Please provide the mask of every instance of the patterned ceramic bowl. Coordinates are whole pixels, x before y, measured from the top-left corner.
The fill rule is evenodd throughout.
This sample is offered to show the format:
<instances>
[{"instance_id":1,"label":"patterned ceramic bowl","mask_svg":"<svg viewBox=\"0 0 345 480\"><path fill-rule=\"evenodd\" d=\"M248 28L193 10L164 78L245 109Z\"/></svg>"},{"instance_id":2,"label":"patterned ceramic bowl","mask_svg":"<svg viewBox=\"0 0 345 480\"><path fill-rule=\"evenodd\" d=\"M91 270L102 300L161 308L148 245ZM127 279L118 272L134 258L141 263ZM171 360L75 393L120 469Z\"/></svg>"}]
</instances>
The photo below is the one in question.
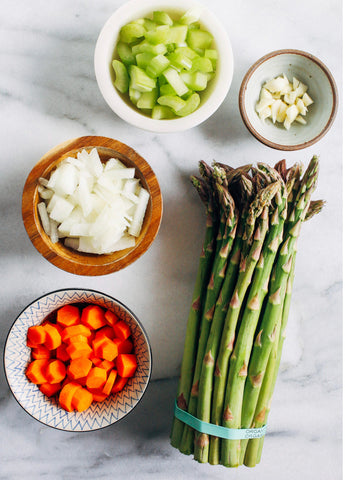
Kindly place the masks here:
<instances>
[{"instance_id":1,"label":"patterned ceramic bowl","mask_svg":"<svg viewBox=\"0 0 345 480\"><path fill-rule=\"evenodd\" d=\"M82 289L65 289L49 293L35 300L23 310L12 325L7 338L4 353L4 367L9 386L15 398L27 413L37 420L49 426L62 430L75 432L96 430L114 424L133 410L144 394L150 379L152 364L151 352L148 338L141 324L134 314L124 305L115 299L100 292ZM36 385L27 380L25 371L30 359L30 349L26 345L26 338L28 327L40 324L52 312L64 305L74 303L94 303L111 310L131 327L134 349L138 363L137 371L121 392L111 395L103 402L93 402L89 408L83 412L68 412L59 407L54 397L49 398L42 393Z\"/></svg>"}]
</instances>

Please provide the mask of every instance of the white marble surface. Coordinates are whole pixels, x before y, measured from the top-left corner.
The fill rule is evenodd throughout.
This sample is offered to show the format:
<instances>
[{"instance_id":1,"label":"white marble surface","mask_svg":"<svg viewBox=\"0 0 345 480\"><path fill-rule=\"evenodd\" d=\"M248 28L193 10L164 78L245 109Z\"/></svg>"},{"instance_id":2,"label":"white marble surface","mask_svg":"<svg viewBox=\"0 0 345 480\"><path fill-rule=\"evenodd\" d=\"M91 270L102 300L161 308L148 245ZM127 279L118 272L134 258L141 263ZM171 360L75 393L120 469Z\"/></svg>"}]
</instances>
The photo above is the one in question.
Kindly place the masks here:
<instances>
[{"instance_id":1,"label":"white marble surface","mask_svg":"<svg viewBox=\"0 0 345 480\"><path fill-rule=\"evenodd\" d=\"M223 0L212 1L211 8L223 21L232 41L235 60L235 73L230 92L220 109L204 124L184 134L156 135L128 126L110 111L98 91L93 70L93 50L98 33L108 16L121 4L121 0L90 2L85 1L2 0L0 26L0 102L2 155L0 160L1 264L1 349L10 325L22 308L45 292L62 287L92 287L114 296L130 306L142 320L151 339L154 361L153 380L142 402L133 413L118 425L94 433L73 434L52 430L31 419L18 405L10 394L2 372L0 376L0 480L32 479L67 480L80 478L97 479L183 479L187 478L210 479L254 479L338 480L341 476L341 369L342 327L341 316L342 274L342 111L332 129L317 145L303 151L284 154L261 145L247 132L238 113L237 99L240 83L248 67L262 55L279 48L296 48L311 52L326 63L341 87L341 0L322 2L292 0L288 2ZM306 163L315 152L321 159L321 174L316 196L328 201L324 212L304 226L300 242L293 302L281 373L276 389L262 463L254 470L243 468L234 470L198 464L170 447L168 437L185 328L203 232L204 218L200 203L188 180L190 174L195 172L200 158L212 163L214 159L236 166L249 162L265 161L273 163L285 157L289 165L297 160ZM104 277L80 277L61 271L43 259L30 243L21 221L21 194L25 179L34 164L48 149L67 139L89 134L110 136L130 145L151 163L161 184L165 207L160 233L150 251L123 271Z\"/></svg>"}]
</instances>

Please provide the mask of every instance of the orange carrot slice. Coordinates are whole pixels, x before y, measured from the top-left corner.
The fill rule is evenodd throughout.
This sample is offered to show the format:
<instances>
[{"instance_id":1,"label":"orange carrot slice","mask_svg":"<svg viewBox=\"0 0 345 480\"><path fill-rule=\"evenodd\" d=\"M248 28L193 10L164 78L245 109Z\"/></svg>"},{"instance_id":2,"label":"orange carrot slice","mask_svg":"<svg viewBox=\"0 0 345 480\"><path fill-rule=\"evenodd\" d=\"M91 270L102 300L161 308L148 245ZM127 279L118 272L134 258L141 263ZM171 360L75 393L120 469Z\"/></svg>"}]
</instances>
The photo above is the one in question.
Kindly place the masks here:
<instances>
[{"instance_id":1,"label":"orange carrot slice","mask_svg":"<svg viewBox=\"0 0 345 480\"><path fill-rule=\"evenodd\" d=\"M134 374L137 368L137 363L136 356L133 354L119 354L116 360L116 364L117 370L120 376L123 377L132 377Z\"/></svg>"},{"instance_id":2,"label":"orange carrot slice","mask_svg":"<svg viewBox=\"0 0 345 480\"><path fill-rule=\"evenodd\" d=\"M28 366L26 370L26 375L29 380L33 383L36 384L40 384L47 383L46 373L45 372L47 367L49 363L49 359L36 359L31 362Z\"/></svg>"},{"instance_id":3,"label":"orange carrot slice","mask_svg":"<svg viewBox=\"0 0 345 480\"><path fill-rule=\"evenodd\" d=\"M113 327L116 337L120 338L121 340L125 340L131 335L131 331L129 325L125 322L122 320L121 320L117 322Z\"/></svg>"},{"instance_id":4,"label":"orange carrot slice","mask_svg":"<svg viewBox=\"0 0 345 480\"><path fill-rule=\"evenodd\" d=\"M107 374L106 370L103 369L98 367L92 367L87 376L86 384L87 388L94 389L99 389L103 387L107 379Z\"/></svg>"},{"instance_id":5,"label":"orange carrot slice","mask_svg":"<svg viewBox=\"0 0 345 480\"><path fill-rule=\"evenodd\" d=\"M67 347L65 343L62 343L56 350L56 358L59 359L64 362L67 362L70 358L69 354L66 351L66 347Z\"/></svg>"},{"instance_id":6,"label":"orange carrot slice","mask_svg":"<svg viewBox=\"0 0 345 480\"><path fill-rule=\"evenodd\" d=\"M59 395L59 403L62 408L69 412L73 411L72 400L76 391L82 388L82 387L79 383L75 382L67 382L62 388Z\"/></svg>"},{"instance_id":7,"label":"orange carrot slice","mask_svg":"<svg viewBox=\"0 0 345 480\"><path fill-rule=\"evenodd\" d=\"M113 361L103 360L97 366L106 370L107 374L114 368L115 364Z\"/></svg>"},{"instance_id":8,"label":"orange carrot slice","mask_svg":"<svg viewBox=\"0 0 345 480\"><path fill-rule=\"evenodd\" d=\"M113 342L117 344L119 354L126 353L131 353L133 349L133 343L128 339L123 341L118 338L114 338L116 339L113 339Z\"/></svg>"},{"instance_id":9,"label":"orange carrot slice","mask_svg":"<svg viewBox=\"0 0 345 480\"><path fill-rule=\"evenodd\" d=\"M106 337L112 339L116 338L115 337L115 333L112 327L107 325L108 326L105 326L96 331L95 338L99 338L102 337L102 338Z\"/></svg>"},{"instance_id":10,"label":"orange carrot slice","mask_svg":"<svg viewBox=\"0 0 345 480\"><path fill-rule=\"evenodd\" d=\"M80 313L78 307L77 307L73 305L66 305L58 309L57 313L57 317L56 319L57 323L64 327L75 325L79 323L80 323Z\"/></svg>"},{"instance_id":11,"label":"orange carrot slice","mask_svg":"<svg viewBox=\"0 0 345 480\"><path fill-rule=\"evenodd\" d=\"M111 340L109 338L105 337L100 344L97 350L101 358L110 361L112 361L117 357L118 353L118 348L116 344Z\"/></svg>"},{"instance_id":12,"label":"orange carrot slice","mask_svg":"<svg viewBox=\"0 0 345 480\"><path fill-rule=\"evenodd\" d=\"M101 362L102 364L102 359L98 356L95 355L94 352L92 352L89 357L92 362L95 366L99 366L100 364Z\"/></svg>"},{"instance_id":13,"label":"orange carrot slice","mask_svg":"<svg viewBox=\"0 0 345 480\"><path fill-rule=\"evenodd\" d=\"M109 310L106 310L105 314L104 315L106 320L108 324L112 326L119 321L119 319L116 314Z\"/></svg>"},{"instance_id":14,"label":"orange carrot slice","mask_svg":"<svg viewBox=\"0 0 345 480\"><path fill-rule=\"evenodd\" d=\"M117 375L117 371L113 369L114 370L111 370L109 374L106 382L102 390L103 393L107 395L110 395L112 389Z\"/></svg>"},{"instance_id":15,"label":"orange carrot slice","mask_svg":"<svg viewBox=\"0 0 345 480\"><path fill-rule=\"evenodd\" d=\"M112 388L111 393L116 393L122 391L125 386L128 380L128 378L121 377L120 375L117 375L116 379Z\"/></svg>"},{"instance_id":16,"label":"orange carrot slice","mask_svg":"<svg viewBox=\"0 0 345 480\"><path fill-rule=\"evenodd\" d=\"M60 333L59 332L57 328L52 324L48 323L44 325L44 328L46 335L45 339L44 344L49 350L51 350L55 349L60 346L62 342Z\"/></svg>"},{"instance_id":17,"label":"orange carrot slice","mask_svg":"<svg viewBox=\"0 0 345 480\"><path fill-rule=\"evenodd\" d=\"M56 394L61 388L61 383L57 383L53 384L49 383L42 383L39 388L41 392L49 397L50 397Z\"/></svg>"},{"instance_id":18,"label":"orange carrot slice","mask_svg":"<svg viewBox=\"0 0 345 480\"><path fill-rule=\"evenodd\" d=\"M80 412L84 411L89 408L91 404L93 401L93 395L88 390L84 388L81 388L76 390L73 396L72 401L72 407L78 411Z\"/></svg>"},{"instance_id":19,"label":"orange carrot slice","mask_svg":"<svg viewBox=\"0 0 345 480\"><path fill-rule=\"evenodd\" d=\"M80 325L76 325L68 327L67 327L62 331L61 336L63 342L66 342L70 337L78 335L82 335L87 337L88 339L91 335L91 330L84 325L78 324Z\"/></svg>"},{"instance_id":20,"label":"orange carrot slice","mask_svg":"<svg viewBox=\"0 0 345 480\"><path fill-rule=\"evenodd\" d=\"M86 326L91 329L97 330L107 324L106 322L103 309L97 305L89 305L83 309L81 317L81 322Z\"/></svg>"},{"instance_id":21,"label":"orange carrot slice","mask_svg":"<svg viewBox=\"0 0 345 480\"><path fill-rule=\"evenodd\" d=\"M108 398L108 396L102 392L100 391L95 391L91 392L93 396L93 401L100 402L102 402Z\"/></svg>"},{"instance_id":22,"label":"orange carrot slice","mask_svg":"<svg viewBox=\"0 0 345 480\"><path fill-rule=\"evenodd\" d=\"M39 345L36 347L32 348L31 353L33 359L47 359L51 358L52 352L44 346L43 345Z\"/></svg>"},{"instance_id":23,"label":"orange carrot slice","mask_svg":"<svg viewBox=\"0 0 345 480\"><path fill-rule=\"evenodd\" d=\"M66 343L68 344L75 343L79 343L81 342L88 343L88 338L84 335L75 335L66 339Z\"/></svg>"},{"instance_id":24,"label":"orange carrot slice","mask_svg":"<svg viewBox=\"0 0 345 480\"><path fill-rule=\"evenodd\" d=\"M32 326L28 328L27 335L27 339L29 343L29 344L34 345L36 346L44 343L46 338L46 333L44 328L41 324L36 326Z\"/></svg>"},{"instance_id":25,"label":"orange carrot slice","mask_svg":"<svg viewBox=\"0 0 345 480\"><path fill-rule=\"evenodd\" d=\"M58 383L62 382L66 375L66 366L61 360L57 359L53 360L47 365L45 374L46 374L47 381L52 384Z\"/></svg>"},{"instance_id":26,"label":"orange carrot slice","mask_svg":"<svg viewBox=\"0 0 345 480\"><path fill-rule=\"evenodd\" d=\"M67 369L67 370L69 377L75 380L76 379L82 378L87 376L92 366L92 361L86 357L82 357L71 360L71 361Z\"/></svg>"},{"instance_id":27,"label":"orange carrot slice","mask_svg":"<svg viewBox=\"0 0 345 480\"><path fill-rule=\"evenodd\" d=\"M81 342L74 342L76 343L71 343L66 349L66 351L69 355L72 360L77 358L84 357L82 356L87 357L92 353L92 348L87 344L89 343Z\"/></svg>"}]
</instances>

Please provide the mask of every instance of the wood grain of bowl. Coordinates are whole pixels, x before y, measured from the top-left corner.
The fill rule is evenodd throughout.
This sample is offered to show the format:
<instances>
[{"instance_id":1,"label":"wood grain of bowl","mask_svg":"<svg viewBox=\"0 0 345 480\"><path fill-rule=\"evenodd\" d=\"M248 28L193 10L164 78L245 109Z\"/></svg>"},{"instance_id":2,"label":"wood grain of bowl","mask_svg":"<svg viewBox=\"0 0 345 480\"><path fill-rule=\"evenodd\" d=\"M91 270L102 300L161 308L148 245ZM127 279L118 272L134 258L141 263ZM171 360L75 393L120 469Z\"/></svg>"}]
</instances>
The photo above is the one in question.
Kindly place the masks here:
<instances>
[{"instance_id":1,"label":"wood grain of bowl","mask_svg":"<svg viewBox=\"0 0 345 480\"><path fill-rule=\"evenodd\" d=\"M30 239L37 250L51 263L61 269L74 274L93 276L109 274L128 266L146 252L154 240L159 230L162 214L162 197L160 187L156 176L148 163L132 148L116 140L100 136L86 136L69 140L49 150L32 169L28 176L24 186L22 200L22 215L25 228ZM79 252L66 247L62 242L52 243L48 235L44 231L38 213L37 206L40 200L38 190L38 181L40 177L48 178L52 172L63 159L70 156L74 156L83 149L90 150L96 147L103 163L112 157L117 158L128 167L135 167L135 177L140 179L142 186L148 190L150 197L141 232L134 247L109 254L98 255Z\"/></svg>"}]
</instances>

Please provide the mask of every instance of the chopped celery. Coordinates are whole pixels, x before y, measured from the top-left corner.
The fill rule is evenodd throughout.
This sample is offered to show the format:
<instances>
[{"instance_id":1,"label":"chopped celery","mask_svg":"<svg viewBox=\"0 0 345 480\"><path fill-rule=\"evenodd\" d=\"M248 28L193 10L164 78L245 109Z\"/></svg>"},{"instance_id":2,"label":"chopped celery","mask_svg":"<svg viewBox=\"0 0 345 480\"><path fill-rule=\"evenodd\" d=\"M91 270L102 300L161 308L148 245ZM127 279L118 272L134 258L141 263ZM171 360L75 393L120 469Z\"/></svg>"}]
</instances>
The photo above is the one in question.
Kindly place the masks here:
<instances>
[{"instance_id":1,"label":"chopped celery","mask_svg":"<svg viewBox=\"0 0 345 480\"><path fill-rule=\"evenodd\" d=\"M195 50L196 49L208 49L211 45L213 40L213 36L208 32L203 30L189 30L188 33L187 38L187 42L190 47Z\"/></svg>"},{"instance_id":2,"label":"chopped celery","mask_svg":"<svg viewBox=\"0 0 345 480\"><path fill-rule=\"evenodd\" d=\"M146 30L146 31L150 31L154 30L157 26L156 22L150 19L146 18L144 20L144 24L143 24Z\"/></svg>"},{"instance_id":3,"label":"chopped celery","mask_svg":"<svg viewBox=\"0 0 345 480\"><path fill-rule=\"evenodd\" d=\"M158 120L163 119L170 119L175 118L175 114L170 107L162 105L155 105L152 110L151 118Z\"/></svg>"},{"instance_id":4,"label":"chopped celery","mask_svg":"<svg viewBox=\"0 0 345 480\"><path fill-rule=\"evenodd\" d=\"M127 70L124 64L118 60L113 60L112 64L115 74L115 80L114 84L117 90L118 90L122 93L124 93L128 91L129 83L129 79L128 75Z\"/></svg>"},{"instance_id":5,"label":"chopped celery","mask_svg":"<svg viewBox=\"0 0 345 480\"><path fill-rule=\"evenodd\" d=\"M193 59L192 64L191 71L196 72L194 71L199 71L205 73L213 72L213 67L212 63L210 59L205 57L197 57Z\"/></svg>"},{"instance_id":6,"label":"chopped celery","mask_svg":"<svg viewBox=\"0 0 345 480\"><path fill-rule=\"evenodd\" d=\"M202 7L194 7L185 12L182 16L179 21L183 24L188 25L198 21L200 18L202 11Z\"/></svg>"},{"instance_id":7,"label":"chopped celery","mask_svg":"<svg viewBox=\"0 0 345 480\"><path fill-rule=\"evenodd\" d=\"M192 60L196 57L198 57L198 54L193 50L187 46L181 46L177 48L176 48L175 52L177 53L175 54L182 54Z\"/></svg>"},{"instance_id":8,"label":"chopped celery","mask_svg":"<svg viewBox=\"0 0 345 480\"><path fill-rule=\"evenodd\" d=\"M154 55L148 52L141 52L143 53L138 53L135 57L137 66L143 69L147 69L146 68L154 57Z\"/></svg>"},{"instance_id":9,"label":"chopped celery","mask_svg":"<svg viewBox=\"0 0 345 480\"><path fill-rule=\"evenodd\" d=\"M205 89L207 85L207 74L200 72L195 72L191 73L187 72L186 73L182 73L180 74L181 78L187 87L195 91L201 91Z\"/></svg>"},{"instance_id":10,"label":"chopped celery","mask_svg":"<svg viewBox=\"0 0 345 480\"><path fill-rule=\"evenodd\" d=\"M188 89L177 71L170 67L164 71L163 74L170 85L172 86L175 91L177 95L181 96L187 93Z\"/></svg>"},{"instance_id":11,"label":"chopped celery","mask_svg":"<svg viewBox=\"0 0 345 480\"><path fill-rule=\"evenodd\" d=\"M153 54L153 55L164 54L167 52L167 48L164 44L160 44L154 45L149 43L149 42L145 40L140 43L134 46L132 49L133 54L135 55L139 53L147 52Z\"/></svg>"},{"instance_id":12,"label":"chopped celery","mask_svg":"<svg viewBox=\"0 0 345 480\"><path fill-rule=\"evenodd\" d=\"M144 70L135 65L131 65L129 68L130 83L131 87L141 92L145 92L150 91L155 88L156 84L155 80L148 76Z\"/></svg>"},{"instance_id":13,"label":"chopped celery","mask_svg":"<svg viewBox=\"0 0 345 480\"><path fill-rule=\"evenodd\" d=\"M165 95L167 96L162 96L158 98L158 104L172 108L173 111L177 112L183 108L185 106L186 102L178 96L176 95Z\"/></svg>"},{"instance_id":14,"label":"chopped celery","mask_svg":"<svg viewBox=\"0 0 345 480\"><path fill-rule=\"evenodd\" d=\"M171 64L179 69L183 69L190 70L192 67L192 60L182 53L180 52L174 52L167 56Z\"/></svg>"},{"instance_id":15,"label":"chopped celery","mask_svg":"<svg viewBox=\"0 0 345 480\"><path fill-rule=\"evenodd\" d=\"M167 39L167 43L171 43L178 44L182 43L186 40L188 29L189 28L185 25L176 25L169 28L168 38Z\"/></svg>"},{"instance_id":16,"label":"chopped celery","mask_svg":"<svg viewBox=\"0 0 345 480\"><path fill-rule=\"evenodd\" d=\"M153 108L156 104L158 93L156 88L150 92L146 92L142 93L138 101L137 102L137 107L141 109L148 109L152 110Z\"/></svg>"},{"instance_id":17,"label":"chopped celery","mask_svg":"<svg viewBox=\"0 0 345 480\"><path fill-rule=\"evenodd\" d=\"M166 12L162 11L154 11L153 14L153 20L158 23L171 26L173 25L173 21L169 15Z\"/></svg>"},{"instance_id":18,"label":"chopped celery","mask_svg":"<svg viewBox=\"0 0 345 480\"><path fill-rule=\"evenodd\" d=\"M165 44L167 41L169 33L169 26L167 25L160 25L154 30L148 31L145 33L145 37L147 41L155 45L160 44Z\"/></svg>"},{"instance_id":19,"label":"chopped celery","mask_svg":"<svg viewBox=\"0 0 345 480\"><path fill-rule=\"evenodd\" d=\"M122 42L118 42L117 47L117 52L121 61L126 65L134 64L136 60L134 55L133 55L131 47L126 43Z\"/></svg>"},{"instance_id":20,"label":"chopped celery","mask_svg":"<svg viewBox=\"0 0 345 480\"><path fill-rule=\"evenodd\" d=\"M218 58L218 54L217 50L213 49L206 49L204 55L205 57L210 59L212 63L213 69L215 70Z\"/></svg>"},{"instance_id":21,"label":"chopped celery","mask_svg":"<svg viewBox=\"0 0 345 480\"><path fill-rule=\"evenodd\" d=\"M200 103L200 97L197 93L193 93L185 102L185 106L180 109L181 110L175 111L178 116L186 116L190 114L195 111L198 107Z\"/></svg>"},{"instance_id":22,"label":"chopped celery","mask_svg":"<svg viewBox=\"0 0 345 480\"><path fill-rule=\"evenodd\" d=\"M130 85L129 88L129 97L131 101L136 106L139 99L141 96L141 92L140 92L132 87Z\"/></svg>"},{"instance_id":23,"label":"chopped celery","mask_svg":"<svg viewBox=\"0 0 345 480\"><path fill-rule=\"evenodd\" d=\"M145 33L145 29L143 25L136 23L129 23L121 28L120 33L120 39L121 41L126 43L130 43L141 37L143 37Z\"/></svg>"},{"instance_id":24,"label":"chopped celery","mask_svg":"<svg viewBox=\"0 0 345 480\"><path fill-rule=\"evenodd\" d=\"M163 55L161 54L154 57L149 64L146 69L146 73L150 76L154 78L155 78L162 74L163 71L170 65L170 61Z\"/></svg>"},{"instance_id":25,"label":"chopped celery","mask_svg":"<svg viewBox=\"0 0 345 480\"><path fill-rule=\"evenodd\" d=\"M170 95L175 95L176 93L172 86L168 83L167 83L160 86L159 91L161 96Z\"/></svg>"}]
</instances>

